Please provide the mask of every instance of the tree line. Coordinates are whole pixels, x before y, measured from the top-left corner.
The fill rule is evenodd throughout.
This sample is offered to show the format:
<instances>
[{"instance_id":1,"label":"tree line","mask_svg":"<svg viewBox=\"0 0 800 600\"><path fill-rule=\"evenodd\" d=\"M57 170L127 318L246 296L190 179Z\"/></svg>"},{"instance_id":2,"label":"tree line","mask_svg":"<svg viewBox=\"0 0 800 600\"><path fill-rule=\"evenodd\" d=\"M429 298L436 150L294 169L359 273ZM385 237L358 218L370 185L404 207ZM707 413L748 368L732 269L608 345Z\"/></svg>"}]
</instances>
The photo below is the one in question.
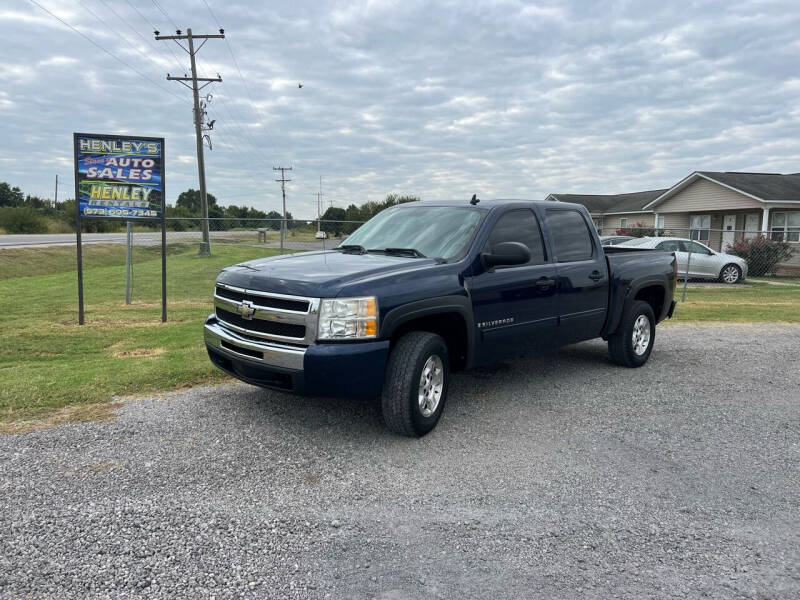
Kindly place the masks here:
<instances>
[{"instance_id":1,"label":"tree line","mask_svg":"<svg viewBox=\"0 0 800 600\"><path fill-rule=\"evenodd\" d=\"M36 196L24 194L20 188L0 181L0 230L9 233L30 233L67 232L75 230L75 200L71 199L57 202ZM352 203L347 208L329 207L322 217L321 228L330 235L337 236L352 233L358 226L386 208L402 203L420 200L415 196L389 194L383 201L368 201L358 206ZM214 194L207 193L209 219L218 219L215 229L226 230L253 226L252 218L266 221L263 226L279 231L282 215L274 210L266 212L244 205L221 206ZM200 190L189 189L179 195L174 205L168 204L166 209L167 225L170 230L181 231L196 227L192 220L201 218ZM85 232L107 232L121 230L124 222L108 219L85 219L83 227ZM297 220L287 211L287 227L291 229L300 228L313 221ZM158 222L141 222L140 226L160 227Z\"/></svg>"},{"instance_id":2,"label":"tree line","mask_svg":"<svg viewBox=\"0 0 800 600\"><path fill-rule=\"evenodd\" d=\"M338 237L343 234L350 234L364 222L370 219L381 211L392 206L408 202L418 201L420 197L407 195L389 194L383 201L369 201L358 206L351 203L347 208L329 207L322 216L321 229L330 235Z\"/></svg>"}]
</instances>

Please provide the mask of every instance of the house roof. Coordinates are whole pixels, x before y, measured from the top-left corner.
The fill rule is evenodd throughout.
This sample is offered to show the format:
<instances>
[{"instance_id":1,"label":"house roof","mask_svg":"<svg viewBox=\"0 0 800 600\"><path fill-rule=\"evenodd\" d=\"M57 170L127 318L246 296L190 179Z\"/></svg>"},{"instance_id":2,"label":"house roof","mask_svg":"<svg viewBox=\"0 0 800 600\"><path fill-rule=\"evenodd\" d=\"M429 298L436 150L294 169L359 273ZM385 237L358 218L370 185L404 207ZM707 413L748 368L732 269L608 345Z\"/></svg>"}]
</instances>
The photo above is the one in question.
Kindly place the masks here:
<instances>
[{"instance_id":1,"label":"house roof","mask_svg":"<svg viewBox=\"0 0 800 600\"><path fill-rule=\"evenodd\" d=\"M645 207L651 210L659 203L665 200L695 181L702 178L724 186L744 194L761 202L795 202L800 201L800 173L786 174L768 173L727 172L697 171L685 178L656 198Z\"/></svg>"},{"instance_id":2,"label":"house roof","mask_svg":"<svg viewBox=\"0 0 800 600\"><path fill-rule=\"evenodd\" d=\"M788 174L760 173L730 172L704 172L699 173L714 180L766 201L783 201L800 200L800 173Z\"/></svg>"},{"instance_id":3,"label":"house roof","mask_svg":"<svg viewBox=\"0 0 800 600\"><path fill-rule=\"evenodd\" d=\"M592 213L621 213L642 211L646 205L665 193L667 189L661 189L621 194L601 195L577 194L550 194L547 198L558 201L578 203L583 205Z\"/></svg>"}]
</instances>

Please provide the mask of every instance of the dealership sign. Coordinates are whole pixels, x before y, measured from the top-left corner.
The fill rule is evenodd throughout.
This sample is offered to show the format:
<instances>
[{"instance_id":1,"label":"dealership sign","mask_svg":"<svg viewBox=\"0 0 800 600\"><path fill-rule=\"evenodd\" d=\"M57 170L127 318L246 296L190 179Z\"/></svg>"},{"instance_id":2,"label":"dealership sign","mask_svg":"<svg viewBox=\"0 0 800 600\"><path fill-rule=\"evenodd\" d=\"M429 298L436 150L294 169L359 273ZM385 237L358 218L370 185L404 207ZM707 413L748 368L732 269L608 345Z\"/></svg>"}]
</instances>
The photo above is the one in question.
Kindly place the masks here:
<instances>
[{"instance_id":1,"label":"dealership sign","mask_svg":"<svg viewBox=\"0 0 800 600\"><path fill-rule=\"evenodd\" d=\"M162 218L164 201L164 139L133 136L123 136L75 133L73 137L74 143L76 195L78 199L79 215L84 218L121 218L129 220Z\"/></svg>"},{"instance_id":2,"label":"dealership sign","mask_svg":"<svg viewBox=\"0 0 800 600\"><path fill-rule=\"evenodd\" d=\"M162 287L161 322L167 321L165 178L164 167L164 138L78 133L73 133L75 198L76 202L76 240L78 299L78 323L84 324L83 264L82 257L82 232L84 219L122 219L128 221L161 221L161 283ZM131 248L130 223L128 223L128 242L126 250L126 264L130 264Z\"/></svg>"}]
</instances>

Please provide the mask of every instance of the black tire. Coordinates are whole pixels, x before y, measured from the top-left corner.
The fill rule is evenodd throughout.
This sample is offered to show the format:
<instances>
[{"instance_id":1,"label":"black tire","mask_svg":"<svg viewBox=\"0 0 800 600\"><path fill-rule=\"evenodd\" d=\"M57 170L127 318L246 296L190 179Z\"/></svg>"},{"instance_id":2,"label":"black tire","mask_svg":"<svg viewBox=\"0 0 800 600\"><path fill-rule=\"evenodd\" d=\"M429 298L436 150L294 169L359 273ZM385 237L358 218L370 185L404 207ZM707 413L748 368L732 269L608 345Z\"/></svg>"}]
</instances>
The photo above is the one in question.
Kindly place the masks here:
<instances>
[{"instance_id":1,"label":"black tire","mask_svg":"<svg viewBox=\"0 0 800 600\"><path fill-rule=\"evenodd\" d=\"M721 270L718 278L720 282L728 284L736 284L741 282L742 278L742 269L738 265L731 263L724 265ZM730 276L726 279L726 271L730 271L731 276ZM735 280L732 276L735 272Z\"/></svg>"},{"instance_id":2,"label":"black tire","mask_svg":"<svg viewBox=\"0 0 800 600\"><path fill-rule=\"evenodd\" d=\"M420 437L431 431L438 423L446 401L449 382L449 361L446 343L440 336L429 332L416 331L405 334L395 344L389 356L381 398L382 413L385 424L392 431L403 436ZM424 415L419 402L419 387L423 369L429 358L438 356L442 363L443 379L440 398L436 407L428 417Z\"/></svg>"},{"instance_id":3,"label":"black tire","mask_svg":"<svg viewBox=\"0 0 800 600\"><path fill-rule=\"evenodd\" d=\"M646 363L652 350L655 339L656 322L652 307L644 301L634 301L627 304L617 331L608 338L609 351L613 361L620 365L632 368L640 367ZM639 354L635 349L634 338L634 328L642 315L649 321L649 339L645 350Z\"/></svg>"}]
</instances>

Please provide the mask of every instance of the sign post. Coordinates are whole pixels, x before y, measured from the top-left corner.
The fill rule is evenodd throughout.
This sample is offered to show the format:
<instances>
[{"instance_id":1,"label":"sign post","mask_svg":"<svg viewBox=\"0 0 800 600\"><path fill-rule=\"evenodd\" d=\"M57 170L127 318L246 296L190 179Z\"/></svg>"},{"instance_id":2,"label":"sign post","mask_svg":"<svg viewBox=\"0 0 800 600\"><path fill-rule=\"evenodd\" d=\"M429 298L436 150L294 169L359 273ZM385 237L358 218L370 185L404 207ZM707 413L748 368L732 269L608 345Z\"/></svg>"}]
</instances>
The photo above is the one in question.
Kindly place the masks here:
<instances>
[{"instance_id":1,"label":"sign post","mask_svg":"<svg viewBox=\"0 0 800 600\"><path fill-rule=\"evenodd\" d=\"M84 324L83 273L82 264L82 220L87 219L108 219L134 221L161 221L162 239L162 322L166 322L166 219L164 157L164 138L73 133L75 172L76 232L78 273L79 324Z\"/></svg>"}]
</instances>

